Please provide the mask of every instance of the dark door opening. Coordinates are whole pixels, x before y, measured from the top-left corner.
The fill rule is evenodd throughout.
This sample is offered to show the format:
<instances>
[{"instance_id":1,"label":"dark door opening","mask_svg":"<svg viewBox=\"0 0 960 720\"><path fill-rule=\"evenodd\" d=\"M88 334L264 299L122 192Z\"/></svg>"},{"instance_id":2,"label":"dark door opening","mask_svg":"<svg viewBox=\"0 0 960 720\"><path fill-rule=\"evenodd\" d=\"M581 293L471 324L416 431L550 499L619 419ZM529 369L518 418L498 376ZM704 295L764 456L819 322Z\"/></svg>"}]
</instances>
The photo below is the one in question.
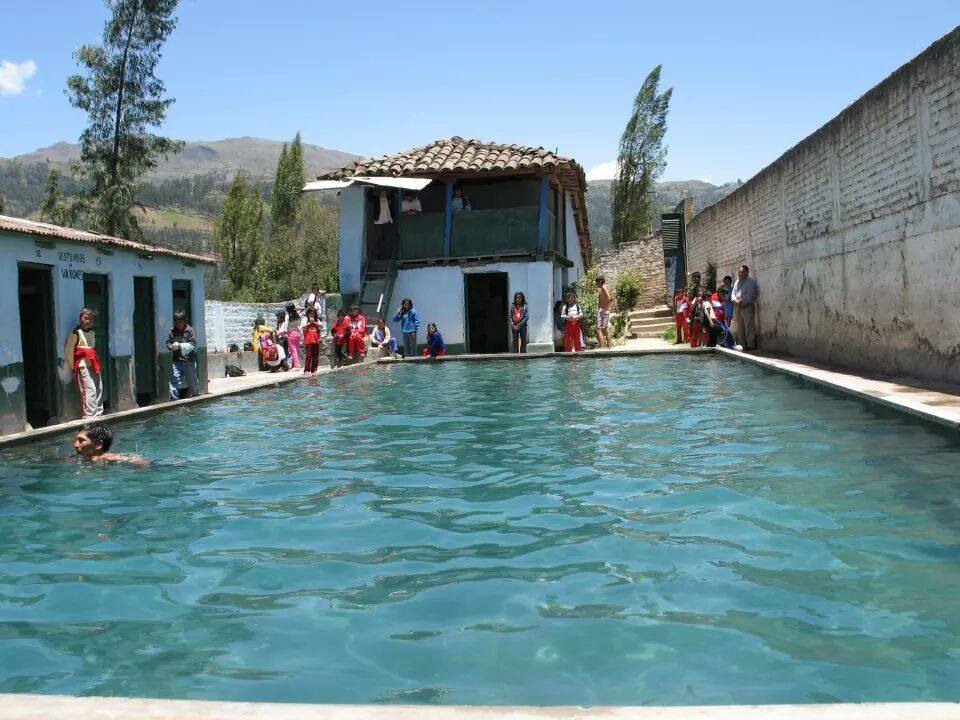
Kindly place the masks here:
<instances>
[{"instance_id":1,"label":"dark door opening","mask_svg":"<svg viewBox=\"0 0 960 720\"><path fill-rule=\"evenodd\" d=\"M52 280L51 269L20 265L19 270L19 305L26 411L27 421L36 428L45 426L51 418L57 414L55 387L56 378Z\"/></svg>"},{"instance_id":2,"label":"dark door opening","mask_svg":"<svg viewBox=\"0 0 960 720\"><path fill-rule=\"evenodd\" d=\"M181 311L184 312L188 323L192 326L193 322L192 311L192 294L191 281L187 280L173 280L172 284L173 300L173 312ZM172 318L168 319L172 326Z\"/></svg>"},{"instance_id":3,"label":"dark door opening","mask_svg":"<svg viewBox=\"0 0 960 720\"><path fill-rule=\"evenodd\" d=\"M499 353L508 352L509 346L508 303L508 273L477 273L465 275L465 283L467 339L467 351L471 353Z\"/></svg>"},{"instance_id":4,"label":"dark door opening","mask_svg":"<svg viewBox=\"0 0 960 720\"><path fill-rule=\"evenodd\" d=\"M141 406L150 404L156 394L156 352L154 306L154 283L151 277L134 277L134 309L133 314L135 379L137 403Z\"/></svg>"},{"instance_id":5,"label":"dark door opening","mask_svg":"<svg viewBox=\"0 0 960 720\"><path fill-rule=\"evenodd\" d=\"M109 286L107 276L102 274L92 274L84 273L84 306L92 309L96 315L95 325L92 332L87 334L89 342L92 334L92 343L101 362L101 376L103 405L106 410L111 407L112 388L109 337L110 318L109 311Z\"/></svg>"}]
</instances>

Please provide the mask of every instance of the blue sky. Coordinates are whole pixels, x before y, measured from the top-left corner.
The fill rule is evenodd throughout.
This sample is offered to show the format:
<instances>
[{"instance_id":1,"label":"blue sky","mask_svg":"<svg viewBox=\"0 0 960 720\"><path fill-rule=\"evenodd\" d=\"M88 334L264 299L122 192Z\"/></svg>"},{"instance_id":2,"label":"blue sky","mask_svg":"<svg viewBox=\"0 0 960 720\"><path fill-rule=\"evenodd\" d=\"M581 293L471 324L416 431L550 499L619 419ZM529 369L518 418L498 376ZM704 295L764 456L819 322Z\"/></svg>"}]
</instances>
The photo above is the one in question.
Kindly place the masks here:
<instances>
[{"instance_id":1,"label":"blue sky","mask_svg":"<svg viewBox=\"0 0 960 720\"><path fill-rule=\"evenodd\" d=\"M615 159L618 140L635 94L649 69L662 62L664 85L674 87L667 139L669 154L665 179L706 179L716 183L749 177L960 22L959 0L846 0L686 2L547 2L519 0L481 2L327 2L283 0L181 0L178 27L166 47L158 72L175 98L164 133L185 140L212 140L245 135L288 140L299 129L307 142L369 156L401 150L453 135L557 148L589 169ZM71 54L79 44L98 41L107 12L100 0L3 0L3 18L10 24L0 47L0 156L9 157L63 140L75 141L84 126L84 115L70 107L63 93L65 78L77 69Z\"/></svg>"}]
</instances>

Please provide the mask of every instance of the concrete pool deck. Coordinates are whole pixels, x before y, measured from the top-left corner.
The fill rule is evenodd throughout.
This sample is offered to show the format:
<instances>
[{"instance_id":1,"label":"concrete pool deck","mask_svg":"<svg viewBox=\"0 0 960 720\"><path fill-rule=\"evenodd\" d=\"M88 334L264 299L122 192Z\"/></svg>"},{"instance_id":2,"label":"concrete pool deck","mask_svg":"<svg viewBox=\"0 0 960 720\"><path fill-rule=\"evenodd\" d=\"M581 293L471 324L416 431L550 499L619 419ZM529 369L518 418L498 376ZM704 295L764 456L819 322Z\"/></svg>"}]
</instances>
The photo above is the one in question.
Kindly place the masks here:
<instances>
[{"instance_id":1,"label":"concrete pool deck","mask_svg":"<svg viewBox=\"0 0 960 720\"><path fill-rule=\"evenodd\" d=\"M3 696L2 720L141 720L503 720L960 720L960 703L904 703L731 706L646 707L599 707L586 709L573 707L525 707L361 705L324 705L230 702L9 694Z\"/></svg>"}]
</instances>

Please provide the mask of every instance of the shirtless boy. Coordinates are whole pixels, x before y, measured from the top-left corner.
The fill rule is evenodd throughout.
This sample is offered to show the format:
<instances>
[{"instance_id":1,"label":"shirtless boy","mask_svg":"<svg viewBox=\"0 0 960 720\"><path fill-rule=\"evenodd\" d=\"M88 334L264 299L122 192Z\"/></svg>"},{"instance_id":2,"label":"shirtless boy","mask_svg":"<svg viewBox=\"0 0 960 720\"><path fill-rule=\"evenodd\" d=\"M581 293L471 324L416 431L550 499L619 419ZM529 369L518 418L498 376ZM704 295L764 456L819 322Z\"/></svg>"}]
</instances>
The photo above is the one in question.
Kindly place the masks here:
<instances>
[{"instance_id":1,"label":"shirtless boy","mask_svg":"<svg viewBox=\"0 0 960 720\"><path fill-rule=\"evenodd\" d=\"M612 345L609 334L609 328L610 312L613 302L613 296L602 275L596 276L596 285L598 289L598 305L597 328L596 333L598 344L600 348L611 348Z\"/></svg>"},{"instance_id":2,"label":"shirtless boy","mask_svg":"<svg viewBox=\"0 0 960 720\"><path fill-rule=\"evenodd\" d=\"M144 468L150 468L150 461L136 455L125 455L108 452L113 442L113 433L107 426L101 423L89 423L80 429L73 444L76 454L89 461L99 463L126 464Z\"/></svg>"}]
</instances>

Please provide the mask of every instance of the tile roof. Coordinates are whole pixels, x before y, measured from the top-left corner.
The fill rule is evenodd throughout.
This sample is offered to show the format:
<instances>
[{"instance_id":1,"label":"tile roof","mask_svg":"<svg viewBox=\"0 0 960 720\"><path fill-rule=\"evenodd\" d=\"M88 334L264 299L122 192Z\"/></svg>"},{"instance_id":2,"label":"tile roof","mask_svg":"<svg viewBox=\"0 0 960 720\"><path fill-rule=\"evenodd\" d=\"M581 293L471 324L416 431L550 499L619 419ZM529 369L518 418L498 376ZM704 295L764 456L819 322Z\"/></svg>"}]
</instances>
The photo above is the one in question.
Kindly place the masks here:
<instances>
[{"instance_id":1,"label":"tile roof","mask_svg":"<svg viewBox=\"0 0 960 720\"><path fill-rule=\"evenodd\" d=\"M8 216L0 215L0 230L38 236L48 238L82 242L97 245L107 246L139 253L176 258L183 261L212 265L216 265L220 261L217 256L184 252L171 249L61 226Z\"/></svg>"},{"instance_id":2,"label":"tile roof","mask_svg":"<svg viewBox=\"0 0 960 720\"><path fill-rule=\"evenodd\" d=\"M455 137L438 140L428 145L392 155L359 161L318 176L317 180L339 180L355 176L425 177L449 179L531 173L545 173L555 176L565 189L572 194L575 217L585 263L589 266L591 249L585 199L587 187L583 168L573 159L560 156L542 147L527 147L514 144L507 145Z\"/></svg>"}]
</instances>

